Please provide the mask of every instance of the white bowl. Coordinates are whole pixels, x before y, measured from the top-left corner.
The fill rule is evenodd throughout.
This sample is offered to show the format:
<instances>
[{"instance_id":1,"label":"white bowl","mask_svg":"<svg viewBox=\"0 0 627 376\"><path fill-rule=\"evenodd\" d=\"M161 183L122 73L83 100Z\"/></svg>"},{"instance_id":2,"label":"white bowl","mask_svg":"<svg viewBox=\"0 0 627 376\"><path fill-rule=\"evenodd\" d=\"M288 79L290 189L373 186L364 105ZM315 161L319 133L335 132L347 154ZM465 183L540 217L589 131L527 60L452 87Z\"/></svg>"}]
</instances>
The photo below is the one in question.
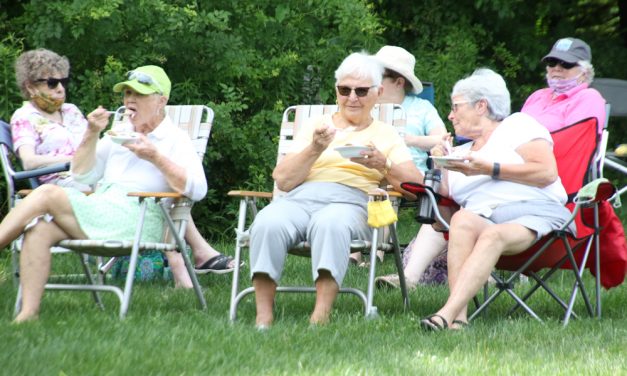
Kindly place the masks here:
<instances>
[{"instance_id":1,"label":"white bowl","mask_svg":"<svg viewBox=\"0 0 627 376\"><path fill-rule=\"evenodd\" d=\"M462 156L448 155L446 156L430 156L430 157L438 166L443 167L445 168L450 166L450 162L462 162L467 161L467 157Z\"/></svg>"},{"instance_id":2,"label":"white bowl","mask_svg":"<svg viewBox=\"0 0 627 376\"><path fill-rule=\"evenodd\" d=\"M139 133L135 132L122 132L108 131L107 134L111 139L114 142L118 144L132 143L136 142L139 138Z\"/></svg>"},{"instance_id":3,"label":"white bowl","mask_svg":"<svg viewBox=\"0 0 627 376\"><path fill-rule=\"evenodd\" d=\"M362 157L361 153L359 152L369 150L369 147L363 146L352 145L350 146L346 146L336 147L334 150L338 151L344 158L355 158Z\"/></svg>"}]
</instances>

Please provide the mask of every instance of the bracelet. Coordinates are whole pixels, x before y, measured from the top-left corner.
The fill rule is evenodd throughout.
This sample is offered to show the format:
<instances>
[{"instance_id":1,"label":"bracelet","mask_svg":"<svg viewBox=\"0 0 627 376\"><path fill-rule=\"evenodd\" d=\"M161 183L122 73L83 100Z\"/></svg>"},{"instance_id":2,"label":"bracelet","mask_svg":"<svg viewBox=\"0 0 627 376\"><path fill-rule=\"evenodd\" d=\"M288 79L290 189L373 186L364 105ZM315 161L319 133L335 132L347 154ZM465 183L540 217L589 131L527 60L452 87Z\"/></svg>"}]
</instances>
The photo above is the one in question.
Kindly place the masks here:
<instances>
[{"instance_id":1,"label":"bracelet","mask_svg":"<svg viewBox=\"0 0 627 376\"><path fill-rule=\"evenodd\" d=\"M493 165L492 174L492 178L497 179L499 178L500 172L500 163L496 162L494 162Z\"/></svg>"},{"instance_id":2,"label":"bracelet","mask_svg":"<svg viewBox=\"0 0 627 376\"><path fill-rule=\"evenodd\" d=\"M382 172L384 176L385 176L389 173L392 168L392 161L388 158L386 158L386 160L384 168Z\"/></svg>"}]
</instances>

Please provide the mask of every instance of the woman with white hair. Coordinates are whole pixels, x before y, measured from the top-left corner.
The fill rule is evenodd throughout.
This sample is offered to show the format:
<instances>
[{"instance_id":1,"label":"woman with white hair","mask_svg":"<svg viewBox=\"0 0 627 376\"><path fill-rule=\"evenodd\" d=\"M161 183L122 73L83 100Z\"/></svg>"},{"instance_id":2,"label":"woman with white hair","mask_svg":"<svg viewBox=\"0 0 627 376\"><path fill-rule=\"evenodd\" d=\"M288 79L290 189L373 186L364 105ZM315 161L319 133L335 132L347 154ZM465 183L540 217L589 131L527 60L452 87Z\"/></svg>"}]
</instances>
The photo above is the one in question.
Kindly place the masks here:
<instances>
[{"instance_id":1,"label":"woman with white hair","mask_svg":"<svg viewBox=\"0 0 627 376\"><path fill-rule=\"evenodd\" d=\"M323 324L328 322L332 306L344 278L349 261L350 243L353 239L366 239L371 235L367 222L367 192L376 188L384 178L398 190L402 181L422 181L422 176L413 163L409 151L393 126L372 119L371 111L382 91L381 85L383 68L373 57L362 53L353 53L346 58L335 72L338 112L314 119L303 126L295 138L292 150L283 158L273 171L273 176L279 189L288 192L286 196L275 200L258 214L251 227L250 242L250 255L251 275L256 294L256 326L261 329L269 327L273 321L273 305L277 284L281 276L287 251L305 239L311 244L313 278L317 292L314 310L310 318L311 324ZM369 146L358 157L346 159L333 149L348 144Z\"/></svg>"},{"instance_id":2,"label":"woman with white hair","mask_svg":"<svg viewBox=\"0 0 627 376\"><path fill-rule=\"evenodd\" d=\"M473 140L452 150L453 154L463 156L464 161L450 161L443 171L443 182L440 189L441 194L452 197L462 208L451 217L449 235L448 264L450 296L444 306L434 314L421 320L421 325L425 330L457 329L467 324L467 305L483 285L501 255L513 255L524 251L543 236L566 223L571 213L564 206L567 196L558 176L556 162L552 152L552 139L546 128L524 112L510 115L510 95L502 77L489 69L479 69L470 76L457 82L451 96L452 107L448 118L453 124L456 134ZM432 155L446 155L448 147L444 143L431 149ZM575 233L574 225L569 229Z\"/></svg>"}]
</instances>

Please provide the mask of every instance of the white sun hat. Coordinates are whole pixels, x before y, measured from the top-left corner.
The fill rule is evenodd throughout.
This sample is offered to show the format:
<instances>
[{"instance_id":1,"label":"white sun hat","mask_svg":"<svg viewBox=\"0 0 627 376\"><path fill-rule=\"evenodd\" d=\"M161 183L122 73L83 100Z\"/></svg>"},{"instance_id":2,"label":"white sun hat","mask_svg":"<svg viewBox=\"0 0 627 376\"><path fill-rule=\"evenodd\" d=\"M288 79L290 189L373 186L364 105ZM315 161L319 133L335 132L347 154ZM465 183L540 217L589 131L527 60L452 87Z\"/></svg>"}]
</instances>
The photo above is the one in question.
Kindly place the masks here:
<instances>
[{"instance_id":1,"label":"white sun hat","mask_svg":"<svg viewBox=\"0 0 627 376\"><path fill-rule=\"evenodd\" d=\"M417 94L423 91L423 87L420 80L414 75L415 57L410 53L401 47L387 45L383 47L376 53L375 58L386 68L394 71L400 74L412 84L413 88L413 92Z\"/></svg>"}]
</instances>

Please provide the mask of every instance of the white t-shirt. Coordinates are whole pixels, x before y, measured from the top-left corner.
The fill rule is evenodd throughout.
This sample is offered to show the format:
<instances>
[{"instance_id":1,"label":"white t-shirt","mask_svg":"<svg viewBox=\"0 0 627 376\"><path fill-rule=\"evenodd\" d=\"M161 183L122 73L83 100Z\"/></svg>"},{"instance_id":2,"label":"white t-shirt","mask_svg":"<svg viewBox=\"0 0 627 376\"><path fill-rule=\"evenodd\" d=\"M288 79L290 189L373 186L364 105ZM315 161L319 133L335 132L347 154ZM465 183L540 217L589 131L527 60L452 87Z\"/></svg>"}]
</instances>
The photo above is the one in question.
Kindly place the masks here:
<instances>
[{"instance_id":1,"label":"white t-shirt","mask_svg":"<svg viewBox=\"0 0 627 376\"><path fill-rule=\"evenodd\" d=\"M553 201L564 205L567 199L567 195L559 177L555 182L543 188L493 178L487 175L467 176L459 172L449 171L449 192L452 198L465 209L487 217L491 215L492 210L501 204L515 202L535 200ZM487 142L480 150L471 152L473 156L493 162L498 162L502 164L523 164L525 160L515 151L518 147L533 140L540 139L547 140L552 146L553 142L549 132L531 116L523 113L515 113L506 118L493 132ZM456 148L456 153L464 154L464 150L470 152L471 143L467 143Z\"/></svg>"}]
</instances>

